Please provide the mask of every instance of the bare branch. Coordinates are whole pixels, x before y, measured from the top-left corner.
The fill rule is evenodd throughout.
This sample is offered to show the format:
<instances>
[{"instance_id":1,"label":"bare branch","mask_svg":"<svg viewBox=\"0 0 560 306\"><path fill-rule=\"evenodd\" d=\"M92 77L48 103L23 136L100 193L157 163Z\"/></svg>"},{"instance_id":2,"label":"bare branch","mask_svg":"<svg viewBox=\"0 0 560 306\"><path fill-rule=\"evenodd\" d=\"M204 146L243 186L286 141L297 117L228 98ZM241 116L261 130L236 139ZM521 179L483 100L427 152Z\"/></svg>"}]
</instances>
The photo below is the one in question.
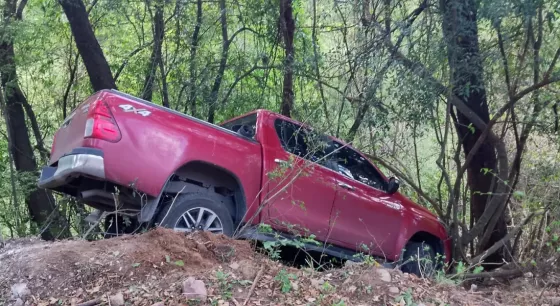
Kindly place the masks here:
<instances>
[{"instance_id":1,"label":"bare branch","mask_svg":"<svg viewBox=\"0 0 560 306\"><path fill-rule=\"evenodd\" d=\"M443 212L440 208L436 201L423 192L423 190L418 187L414 182L414 181L397 169L381 158L371 154L364 153L365 156L377 162L397 175L406 182L424 199L431 204L436 211L439 217L443 217Z\"/></svg>"},{"instance_id":2,"label":"bare branch","mask_svg":"<svg viewBox=\"0 0 560 306\"><path fill-rule=\"evenodd\" d=\"M517 234L533 217L538 215L542 215L544 212L539 213L532 213L516 227L514 229L510 230L508 234L493 245L488 249L481 254L475 257L471 261L471 263L478 263L483 261L483 260L497 251L506 244L504 243L509 240Z\"/></svg>"},{"instance_id":3,"label":"bare branch","mask_svg":"<svg viewBox=\"0 0 560 306\"><path fill-rule=\"evenodd\" d=\"M560 48L558 48L551 63L544 76L543 75L543 79L548 79L550 76L557 62L559 57L560 57Z\"/></svg>"}]
</instances>

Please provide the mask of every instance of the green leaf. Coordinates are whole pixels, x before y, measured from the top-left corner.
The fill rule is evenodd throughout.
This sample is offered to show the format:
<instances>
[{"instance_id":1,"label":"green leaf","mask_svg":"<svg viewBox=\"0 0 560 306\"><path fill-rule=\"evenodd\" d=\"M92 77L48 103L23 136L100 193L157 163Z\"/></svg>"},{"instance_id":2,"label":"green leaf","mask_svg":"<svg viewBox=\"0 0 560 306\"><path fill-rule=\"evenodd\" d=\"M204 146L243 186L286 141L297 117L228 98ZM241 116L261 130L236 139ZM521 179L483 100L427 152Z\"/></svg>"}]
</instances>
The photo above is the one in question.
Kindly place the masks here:
<instances>
[{"instance_id":1,"label":"green leaf","mask_svg":"<svg viewBox=\"0 0 560 306\"><path fill-rule=\"evenodd\" d=\"M484 269L484 267L480 266L478 266L474 268L473 272L474 274L478 274L482 272Z\"/></svg>"},{"instance_id":2,"label":"green leaf","mask_svg":"<svg viewBox=\"0 0 560 306\"><path fill-rule=\"evenodd\" d=\"M178 260L173 263L176 265L182 267L184 266L184 262L182 260Z\"/></svg>"},{"instance_id":3,"label":"green leaf","mask_svg":"<svg viewBox=\"0 0 560 306\"><path fill-rule=\"evenodd\" d=\"M515 191L513 194L514 198L516 199L520 199L524 197L525 195L526 194L522 191Z\"/></svg>"},{"instance_id":4,"label":"green leaf","mask_svg":"<svg viewBox=\"0 0 560 306\"><path fill-rule=\"evenodd\" d=\"M470 123L467 127L472 134L475 134L475 129L472 123Z\"/></svg>"},{"instance_id":5,"label":"green leaf","mask_svg":"<svg viewBox=\"0 0 560 306\"><path fill-rule=\"evenodd\" d=\"M170 261L170 256L169 255L165 255L166 262L169 263L170 263L171 259Z\"/></svg>"},{"instance_id":6,"label":"green leaf","mask_svg":"<svg viewBox=\"0 0 560 306\"><path fill-rule=\"evenodd\" d=\"M140 263L134 263L133 262L132 267L136 267L140 266Z\"/></svg>"},{"instance_id":7,"label":"green leaf","mask_svg":"<svg viewBox=\"0 0 560 306\"><path fill-rule=\"evenodd\" d=\"M269 250L276 246L277 244L277 242L275 241L264 241L263 243L263 247L268 250Z\"/></svg>"}]
</instances>

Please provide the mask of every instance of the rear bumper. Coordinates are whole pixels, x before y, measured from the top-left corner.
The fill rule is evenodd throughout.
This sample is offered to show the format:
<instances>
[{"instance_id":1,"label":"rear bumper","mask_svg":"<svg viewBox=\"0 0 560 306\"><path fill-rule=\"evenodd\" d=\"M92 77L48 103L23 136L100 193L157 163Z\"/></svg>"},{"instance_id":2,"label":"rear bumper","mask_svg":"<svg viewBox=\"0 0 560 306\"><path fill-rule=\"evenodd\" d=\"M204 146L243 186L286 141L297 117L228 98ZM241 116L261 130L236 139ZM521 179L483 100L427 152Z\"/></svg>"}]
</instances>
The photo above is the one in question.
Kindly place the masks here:
<instances>
[{"instance_id":1,"label":"rear bumper","mask_svg":"<svg viewBox=\"0 0 560 306\"><path fill-rule=\"evenodd\" d=\"M56 167L46 166L42 168L41 175L38 184L39 188L55 188L64 185L72 179L81 176L91 177L102 180L105 180L105 174L103 153L101 150L90 148L77 148L72 150L72 152L63 156L58 160L58 164Z\"/></svg>"}]
</instances>

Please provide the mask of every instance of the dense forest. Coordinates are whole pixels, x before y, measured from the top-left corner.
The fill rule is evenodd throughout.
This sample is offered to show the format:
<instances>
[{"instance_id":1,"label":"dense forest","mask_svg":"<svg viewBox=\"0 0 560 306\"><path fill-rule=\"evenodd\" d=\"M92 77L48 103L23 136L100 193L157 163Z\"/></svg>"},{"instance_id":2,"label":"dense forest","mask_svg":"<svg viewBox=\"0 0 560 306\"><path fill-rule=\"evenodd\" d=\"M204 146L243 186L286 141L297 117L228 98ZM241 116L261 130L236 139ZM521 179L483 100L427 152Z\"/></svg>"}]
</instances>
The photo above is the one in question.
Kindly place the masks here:
<instances>
[{"instance_id":1,"label":"dense forest","mask_svg":"<svg viewBox=\"0 0 560 306\"><path fill-rule=\"evenodd\" d=\"M307 123L362 150L387 173L399 177L404 185L401 191L439 216L453 237L454 259L472 268L483 262L500 263L509 262L536 264L539 260L560 258L560 147L558 109L560 98L560 1L550 0L234 0L3 0L0 51L1 106L0 231L4 238L40 235L44 240L83 235L88 227L83 221L88 209L71 199L36 188L40 167L47 163L54 132L78 104L94 92L110 87L214 123L260 108L269 109ZM510 273L523 273L523 264Z\"/></svg>"}]
</instances>

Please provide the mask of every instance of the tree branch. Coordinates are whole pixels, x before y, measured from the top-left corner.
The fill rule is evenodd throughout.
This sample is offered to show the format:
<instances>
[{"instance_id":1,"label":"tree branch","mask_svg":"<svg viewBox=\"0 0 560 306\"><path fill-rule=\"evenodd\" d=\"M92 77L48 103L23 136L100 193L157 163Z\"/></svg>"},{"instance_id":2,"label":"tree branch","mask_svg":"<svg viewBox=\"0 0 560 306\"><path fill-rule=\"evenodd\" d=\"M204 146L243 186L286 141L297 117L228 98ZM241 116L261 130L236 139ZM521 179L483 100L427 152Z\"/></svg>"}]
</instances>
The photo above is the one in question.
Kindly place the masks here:
<instances>
[{"instance_id":1,"label":"tree branch","mask_svg":"<svg viewBox=\"0 0 560 306\"><path fill-rule=\"evenodd\" d=\"M365 156L377 162L397 175L406 182L424 199L431 204L436 211L439 217L443 217L443 212L440 208L436 201L423 192L414 182L414 181L405 175L400 171L392 166L381 158L371 154L364 153Z\"/></svg>"},{"instance_id":2,"label":"tree branch","mask_svg":"<svg viewBox=\"0 0 560 306\"><path fill-rule=\"evenodd\" d=\"M260 36L260 34L256 31L248 27L243 27L239 29L232 34L228 41L228 45L232 43L236 36L244 31L248 31L253 33L254 34L258 36Z\"/></svg>"},{"instance_id":3,"label":"tree branch","mask_svg":"<svg viewBox=\"0 0 560 306\"><path fill-rule=\"evenodd\" d=\"M516 235L533 217L538 215L542 215L544 212L538 213L532 213L516 227L508 232L508 234L493 245L488 249L481 254L475 257L471 261L471 263L478 263L483 261L483 260L497 251L503 246L504 246L506 241L507 241Z\"/></svg>"},{"instance_id":4,"label":"tree branch","mask_svg":"<svg viewBox=\"0 0 560 306\"><path fill-rule=\"evenodd\" d=\"M125 59L121 64L115 74L114 78L115 82L116 82L118 78L128 63L131 58L144 49L148 47L152 44L153 44L153 40L149 42L136 48L136 49L129 53L128 55Z\"/></svg>"},{"instance_id":5,"label":"tree branch","mask_svg":"<svg viewBox=\"0 0 560 306\"><path fill-rule=\"evenodd\" d=\"M242 80L250 75L256 70L263 69L263 70L268 69L275 68L275 66L262 66L254 65L252 68L247 71L237 78L235 80L228 90L224 97L221 101L221 104L227 103L226 102L236 85Z\"/></svg>"}]
</instances>

